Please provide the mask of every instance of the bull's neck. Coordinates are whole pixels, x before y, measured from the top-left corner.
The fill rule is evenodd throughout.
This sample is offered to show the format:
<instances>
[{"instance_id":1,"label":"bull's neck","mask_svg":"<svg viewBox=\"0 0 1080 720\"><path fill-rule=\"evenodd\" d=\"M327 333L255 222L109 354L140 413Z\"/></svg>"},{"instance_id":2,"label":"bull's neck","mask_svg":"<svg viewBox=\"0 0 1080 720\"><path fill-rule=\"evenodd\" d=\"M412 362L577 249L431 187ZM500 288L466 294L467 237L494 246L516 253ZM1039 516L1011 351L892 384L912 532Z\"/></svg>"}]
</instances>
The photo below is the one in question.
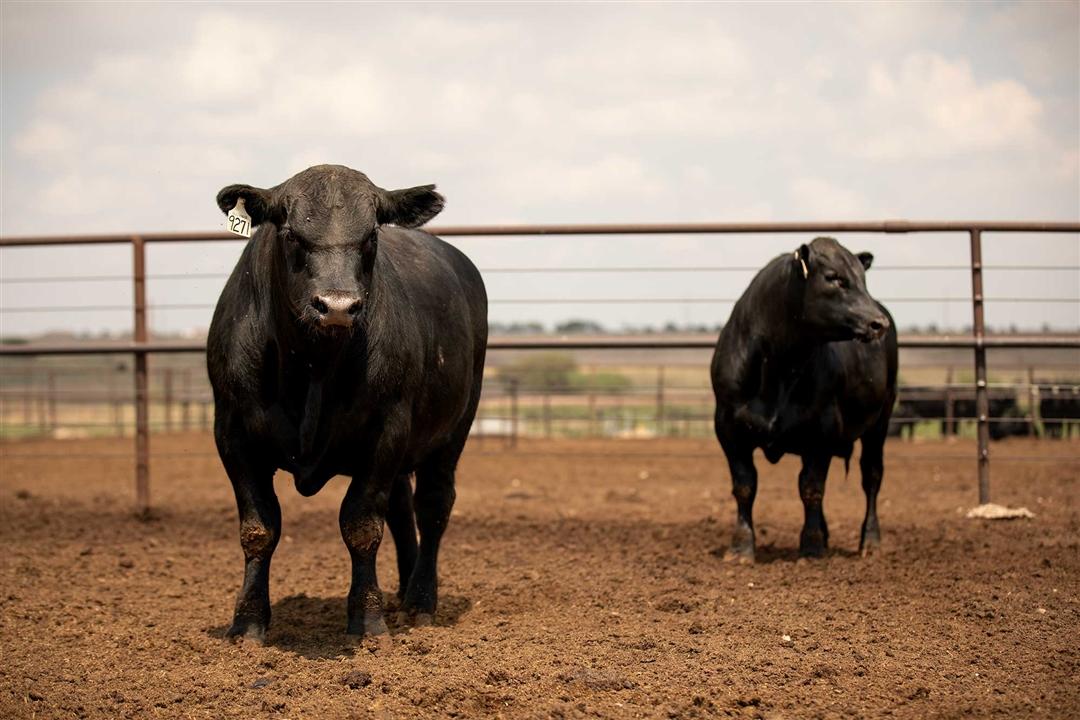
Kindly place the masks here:
<instances>
[{"instance_id":1,"label":"bull's neck","mask_svg":"<svg viewBox=\"0 0 1080 720\"><path fill-rule=\"evenodd\" d=\"M820 343L808 333L803 321L805 280L795 272L792 263L782 261L776 275L757 289L755 301L751 307L751 331L753 342L761 348L763 355L782 365L801 365L810 355L812 350Z\"/></svg>"}]
</instances>

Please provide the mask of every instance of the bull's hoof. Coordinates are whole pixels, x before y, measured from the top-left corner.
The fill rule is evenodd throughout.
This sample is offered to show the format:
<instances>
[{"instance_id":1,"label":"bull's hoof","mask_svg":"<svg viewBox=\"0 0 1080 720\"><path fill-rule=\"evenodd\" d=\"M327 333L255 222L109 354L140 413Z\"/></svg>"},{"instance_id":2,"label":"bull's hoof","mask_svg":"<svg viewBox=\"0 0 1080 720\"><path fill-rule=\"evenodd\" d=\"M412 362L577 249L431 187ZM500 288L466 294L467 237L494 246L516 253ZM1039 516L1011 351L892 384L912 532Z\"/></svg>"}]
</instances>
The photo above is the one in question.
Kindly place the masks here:
<instances>
[{"instance_id":1,"label":"bull's hoof","mask_svg":"<svg viewBox=\"0 0 1080 720\"><path fill-rule=\"evenodd\" d=\"M350 618L346 632L348 636L359 638L366 636L381 636L388 635L389 629L385 620L382 612L369 611L364 613L362 618Z\"/></svg>"},{"instance_id":2,"label":"bull's hoof","mask_svg":"<svg viewBox=\"0 0 1080 720\"><path fill-rule=\"evenodd\" d=\"M421 615L434 615L437 604L436 596L434 592L424 591L413 588L412 592L407 593L405 598L402 603L402 611L407 613L413 617L417 617Z\"/></svg>"},{"instance_id":3,"label":"bull's hoof","mask_svg":"<svg viewBox=\"0 0 1080 720\"><path fill-rule=\"evenodd\" d=\"M876 554L880 551L881 544L880 533L876 529L870 532L863 532L860 542L860 556L865 557Z\"/></svg>"},{"instance_id":4,"label":"bull's hoof","mask_svg":"<svg viewBox=\"0 0 1080 720\"><path fill-rule=\"evenodd\" d=\"M753 529L747 525L737 524L734 531L731 544L724 556L725 561L747 564L755 562L755 538Z\"/></svg>"},{"instance_id":5,"label":"bull's hoof","mask_svg":"<svg viewBox=\"0 0 1080 720\"><path fill-rule=\"evenodd\" d=\"M742 565L754 564L755 560L755 552L753 547L746 549L739 549L731 546L723 555L723 561L731 563L736 563Z\"/></svg>"},{"instance_id":6,"label":"bull's hoof","mask_svg":"<svg viewBox=\"0 0 1080 720\"><path fill-rule=\"evenodd\" d=\"M825 556L827 551L827 544L821 536L802 536L800 543L800 555L804 557L815 558L821 558Z\"/></svg>"},{"instance_id":7,"label":"bull's hoof","mask_svg":"<svg viewBox=\"0 0 1080 720\"><path fill-rule=\"evenodd\" d=\"M226 632L225 637L229 640L235 643L243 642L245 644L251 644L259 646L265 645L267 628L266 625L257 621L235 619L231 627Z\"/></svg>"}]
</instances>

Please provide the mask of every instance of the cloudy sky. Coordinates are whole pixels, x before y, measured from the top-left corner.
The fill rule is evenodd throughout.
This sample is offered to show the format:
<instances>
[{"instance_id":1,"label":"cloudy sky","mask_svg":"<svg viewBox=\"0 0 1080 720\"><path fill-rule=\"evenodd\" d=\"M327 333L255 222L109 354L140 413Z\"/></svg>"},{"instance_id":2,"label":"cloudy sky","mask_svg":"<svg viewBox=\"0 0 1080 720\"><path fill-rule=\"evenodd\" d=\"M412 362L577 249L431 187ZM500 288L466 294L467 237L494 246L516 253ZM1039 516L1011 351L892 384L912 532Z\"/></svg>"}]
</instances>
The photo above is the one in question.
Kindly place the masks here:
<instances>
[{"instance_id":1,"label":"cloudy sky","mask_svg":"<svg viewBox=\"0 0 1080 720\"><path fill-rule=\"evenodd\" d=\"M0 231L7 235L220 229L214 193L232 181L271 186L312 164L330 161L356 167L387 188L435 182L449 201L438 223L867 219L1080 219L1080 5L1076 2L977 3L625 4L139 4L4 2L2 8ZM713 238L455 239L487 273L493 321L595 318L611 326L722 321L743 288L752 274L711 269L756 266L807 238L750 236ZM123 310L24 312L24 307L127 306L131 285L122 281L27 283L32 277L126 274L131 264L127 248L3 250L0 331L128 329L131 315ZM969 323L970 305L925 300L967 295L970 281L964 270L903 270L903 265L959 265L968 260L965 236L846 237L847 244L876 254L870 290L888 302L900 325ZM151 247L151 302L162 306L151 315L158 331L203 328L239 243ZM989 297L1080 299L1080 242L1075 236L1035 237L987 236L987 263L1056 269L989 271ZM1078 328L1077 302L996 303L987 309L990 324ZM499 268L564 267L697 267L703 272L505 274ZM521 304L503 299L642 298L634 304Z\"/></svg>"}]
</instances>

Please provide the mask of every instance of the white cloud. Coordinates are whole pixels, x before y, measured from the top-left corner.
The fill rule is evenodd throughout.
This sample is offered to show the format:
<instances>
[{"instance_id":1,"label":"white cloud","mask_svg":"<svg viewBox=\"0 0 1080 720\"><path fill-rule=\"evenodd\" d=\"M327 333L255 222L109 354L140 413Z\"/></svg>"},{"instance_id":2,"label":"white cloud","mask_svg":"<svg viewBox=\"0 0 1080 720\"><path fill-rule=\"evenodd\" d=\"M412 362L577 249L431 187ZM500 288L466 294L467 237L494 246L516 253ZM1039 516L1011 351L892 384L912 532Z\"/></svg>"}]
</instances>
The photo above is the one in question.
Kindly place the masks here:
<instances>
[{"instance_id":1,"label":"white cloud","mask_svg":"<svg viewBox=\"0 0 1080 720\"><path fill-rule=\"evenodd\" d=\"M561 162L550 158L521 163L505 170L505 180L496 192L500 196L512 195L527 198L529 203L543 205L562 203L598 202L604 204L615 203L623 205L657 197L662 188L656 177L638 159L612 154L590 162L578 160Z\"/></svg>"},{"instance_id":2,"label":"white cloud","mask_svg":"<svg viewBox=\"0 0 1080 720\"><path fill-rule=\"evenodd\" d=\"M909 54L894 71L881 62L873 64L867 72L867 89L863 111L868 131L855 146L857 153L871 160L901 160L912 157L945 157L966 152L1022 145L1039 139L1042 104L1025 86L1015 80L1004 79L978 83L967 60L952 61L933 53Z\"/></svg>"},{"instance_id":3,"label":"white cloud","mask_svg":"<svg viewBox=\"0 0 1080 720\"><path fill-rule=\"evenodd\" d=\"M856 192L819 177L800 177L791 182L791 194L796 206L803 216L813 219L861 219L860 215L864 212L865 205Z\"/></svg>"},{"instance_id":4,"label":"white cloud","mask_svg":"<svg viewBox=\"0 0 1080 720\"><path fill-rule=\"evenodd\" d=\"M276 29L264 22L226 12L213 11L200 16L191 43L179 53L175 66L160 68L165 71L164 81L174 83L178 81L188 97L196 101L224 103L245 103L272 90L275 80L273 68L284 39Z\"/></svg>"},{"instance_id":5,"label":"white cloud","mask_svg":"<svg viewBox=\"0 0 1080 720\"><path fill-rule=\"evenodd\" d=\"M51 120L42 120L30 126L14 139L14 146L17 152L27 156L38 157L68 153L75 149L76 143L76 133L64 123Z\"/></svg>"}]
</instances>

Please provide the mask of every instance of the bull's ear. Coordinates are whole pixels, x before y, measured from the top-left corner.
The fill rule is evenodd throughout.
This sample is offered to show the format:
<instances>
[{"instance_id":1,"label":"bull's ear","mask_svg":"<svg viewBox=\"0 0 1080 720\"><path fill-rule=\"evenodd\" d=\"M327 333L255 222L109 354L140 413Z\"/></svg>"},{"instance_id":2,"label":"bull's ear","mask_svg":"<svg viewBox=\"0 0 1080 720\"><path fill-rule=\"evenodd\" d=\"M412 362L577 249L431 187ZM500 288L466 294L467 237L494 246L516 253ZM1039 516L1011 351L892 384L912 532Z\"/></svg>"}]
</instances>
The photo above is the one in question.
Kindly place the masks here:
<instances>
[{"instance_id":1,"label":"bull's ear","mask_svg":"<svg viewBox=\"0 0 1080 720\"><path fill-rule=\"evenodd\" d=\"M442 211L445 202L443 197L435 191L435 185L425 185L411 188L380 192L376 218L380 224L393 224L401 227L414 228L423 225Z\"/></svg>"},{"instance_id":2,"label":"bull's ear","mask_svg":"<svg viewBox=\"0 0 1080 720\"><path fill-rule=\"evenodd\" d=\"M802 244L793 254L793 259L799 267L799 271L804 279L808 277L810 265L810 247L806 244Z\"/></svg>"},{"instance_id":3,"label":"bull's ear","mask_svg":"<svg viewBox=\"0 0 1080 720\"><path fill-rule=\"evenodd\" d=\"M249 185L238 184L225 187L218 194L216 200L221 211L226 214L235 207L238 198L245 199L245 210L251 216L253 226L259 225L266 221L271 220L271 192L265 189L257 188Z\"/></svg>"},{"instance_id":4,"label":"bull's ear","mask_svg":"<svg viewBox=\"0 0 1080 720\"><path fill-rule=\"evenodd\" d=\"M871 266L874 259L872 253L863 251L857 254L857 256L864 268L864 270L868 270Z\"/></svg>"}]
</instances>

